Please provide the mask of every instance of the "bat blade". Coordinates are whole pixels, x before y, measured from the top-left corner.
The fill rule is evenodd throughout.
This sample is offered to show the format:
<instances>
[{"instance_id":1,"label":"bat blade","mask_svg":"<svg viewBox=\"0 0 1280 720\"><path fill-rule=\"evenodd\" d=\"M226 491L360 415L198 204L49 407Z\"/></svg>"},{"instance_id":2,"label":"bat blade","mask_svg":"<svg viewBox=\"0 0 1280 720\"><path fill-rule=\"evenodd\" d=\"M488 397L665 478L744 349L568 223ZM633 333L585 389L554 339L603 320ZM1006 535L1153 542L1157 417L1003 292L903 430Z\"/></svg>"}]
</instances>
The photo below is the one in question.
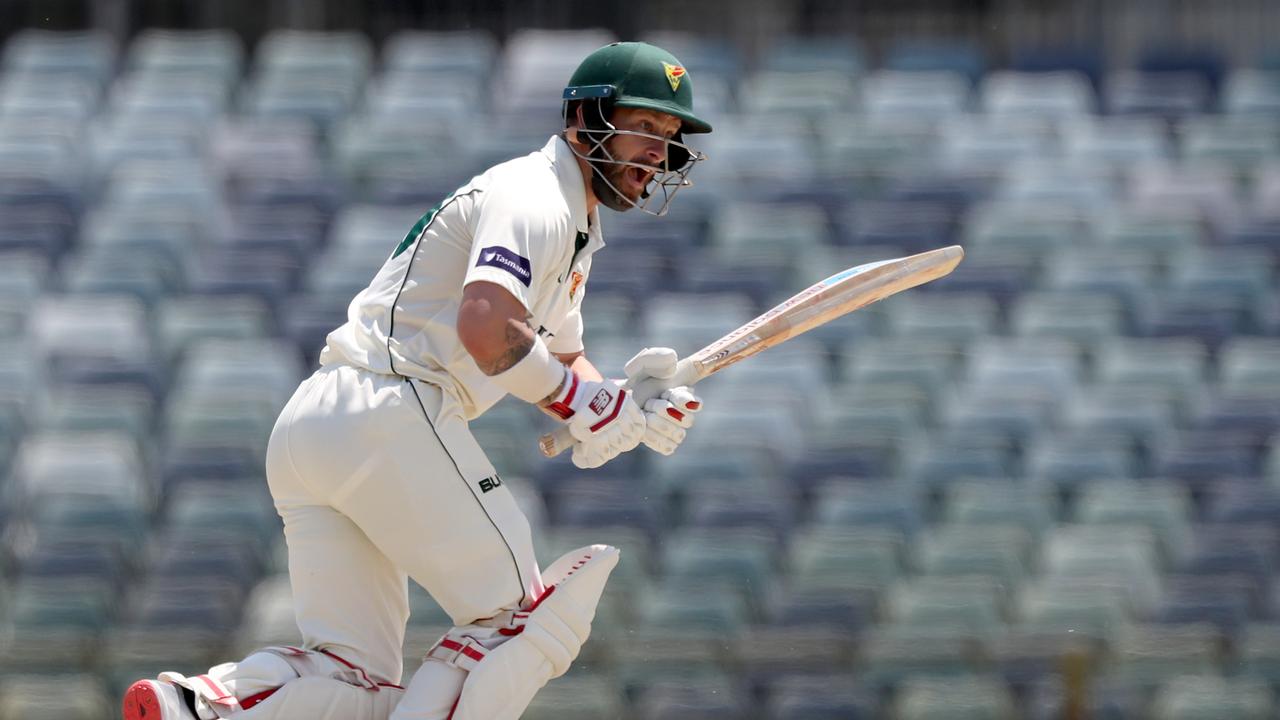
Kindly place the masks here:
<instances>
[{"instance_id":1,"label":"bat blade","mask_svg":"<svg viewBox=\"0 0 1280 720\"><path fill-rule=\"evenodd\" d=\"M839 317L895 294L945 276L955 269L965 255L961 246L950 246L905 257L868 263L846 269L812 285L681 361L673 377L663 380L649 379L631 387L635 401L641 405L670 387L693 384L705 377ZM573 439L566 426L560 427L540 438L540 448L545 456L554 457L572 445Z\"/></svg>"}]
</instances>

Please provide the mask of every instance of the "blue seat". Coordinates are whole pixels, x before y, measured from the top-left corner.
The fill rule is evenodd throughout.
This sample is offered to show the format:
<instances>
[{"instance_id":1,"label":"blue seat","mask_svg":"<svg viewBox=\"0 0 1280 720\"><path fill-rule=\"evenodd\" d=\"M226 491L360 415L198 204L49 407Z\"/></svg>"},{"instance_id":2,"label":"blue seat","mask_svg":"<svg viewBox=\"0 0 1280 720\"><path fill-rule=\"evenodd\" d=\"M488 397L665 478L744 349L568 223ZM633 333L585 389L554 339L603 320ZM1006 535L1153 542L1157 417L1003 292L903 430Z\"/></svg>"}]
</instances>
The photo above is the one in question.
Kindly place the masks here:
<instances>
[{"instance_id":1,"label":"blue seat","mask_svg":"<svg viewBox=\"0 0 1280 720\"><path fill-rule=\"evenodd\" d=\"M910 489L901 485L889 483L861 484L839 483L829 483L815 490L813 505L816 524L827 527L876 527L892 529L909 536L919 530L923 524L922 509Z\"/></svg>"},{"instance_id":2,"label":"blue seat","mask_svg":"<svg viewBox=\"0 0 1280 720\"><path fill-rule=\"evenodd\" d=\"M571 481L563 484L556 494L557 499L552 508L552 520L556 525L574 527L593 527L618 526L633 527L653 535L666 524L661 508L656 504L641 497L641 491L621 483L597 483L593 485L580 481Z\"/></svg>"},{"instance_id":3,"label":"blue seat","mask_svg":"<svg viewBox=\"0 0 1280 720\"><path fill-rule=\"evenodd\" d=\"M1225 478L1248 478L1258 476L1261 472L1259 452L1252 437L1247 433L1220 431L1187 431L1177 436L1166 446L1158 450L1153 460L1153 471L1157 476L1172 478L1200 486Z\"/></svg>"},{"instance_id":4,"label":"blue seat","mask_svg":"<svg viewBox=\"0 0 1280 720\"><path fill-rule=\"evenodd\" d=\"M1153 717L1159 720L1207 720L1214 717L1228 716L1242 720L1264 720L1274 715L1274 701L1271 688L1265 683L1253 678L1224 678L1213 676L1190 676L1170 680L1158 690L1152 705Z\"/></svg>"},{"instance_id":5,"label":"blue seat","mask_svg":"<svg viewBox=\"0 0 1280 720\"><path fill-rule=\"evenodd\" d=\"M986 670L989 666L989 659L981 639L975 634L952 628L936 629L914 627L902 625L876 627L865 635L858 649L858 662L863 669L861 675L868 687L877 692L891 691L914 679L955 677Z\"/></svg>"},{"instance_id":6,"label":"blue seat","mask_svg":"<svg viewBox=\"0 0 1280 720\"><path fill-rule=\"evenodd\" d=\"M1227 75L1220 97L1220 105L1224 113L1235 115L1257 115L1266 116L1280 108L1280 76L1273 70L1265 70L1244 68L1232 71Z\"/></svg>"},{"instance_id":7,"label":"blue seat","mask_svg":"<svg viewBox=\"0 0 1280 720\"><path fill-rule=\"evenodd\" d=\"M1159 622L1171 624L1206 623L1215 627L1226 637L1234 637L1237 631L1249 621L1257 617L1259 586L1245 576L1219 574L1198 576L1173 576L1167 579L1163 597L1155 618Z\"/></svg>"},{"instance_id":8,"label":"blue seat","mask_svg":"<svg viewBox=\"0 0 1280 720\"><path fill-rule=\"evenodd\" d=\"M688 525L695 528L747 528L771 531L783 539L788 536L793 520L793 513L789 496L781 492L757 495L745 494L737 489L721 488L698 489L694 488L686 499L685 518Z\"/></svg>"},{"instance_id":9,"label":"blue seat","mask_svg":"<svg viewBox=\"0 0 1280 720\"><path fill-rule=\"evenodd\" d=\"M953 215L946 207L935 203L907 202L861 202L851 210L844 232L836 239L843 244L880 246L891 247L904 254L919 252L949 244L953 234Z\"/></svg>"},{"instance_id":10,"label":"blue seat","mask_svg":"<svg viewBox=\"0 0 1280 720\"><path fill-rule=\"evenodd\" d=\"M1086 77L1095 89L1101 87L1103 70L1103 54L1100 48L1088 44L1076 45L1037 45L1013 47L1009 62L1010 68L1018 72L1036 73L1065 71L1079 73Z\"/></svg>"},{"instance_id":11,"label":"blue seat","mask_svg":"<svg viewBox=\"0 0 1280 720\"><path fill-rule=\"evenodd\" d=\"M1032 115L1058 118L1084 115L1092 112L1097 102L1086 76L1071 71L1035 72L998 71L987 75L980 86L982 104L987 112L995 114L1018 115Z\"/></svg>"},{"instance_id":12,"label":"blue seat","mask_svg":"<svg viewBox=\"0 0 1280 720\"><path fill-rule=\"evenodd\" d=\"M827 626L848 633L856 633L875 622L879 597L871 590L859 592L851 588L796 588L788 590L770 604L767 619L770 625L786 627Z\"/></svg>"},{"instance_id":13,"label":"blue seat","mask_svg":"<svg viewBox=\"0 0 1280 720\"><path fill-rule=\"evenodd\" d=\"M1168 118L1176 118L1205 112L1210 109L1213 99L1211 86L1202 75L1194 73L1175 71L1144 72L1140 71L1123 71L1110 75L1106 87L1106 106L1112 113L1150 115Z\"/></svg>"},{"instance_id":14,"label":"blue seat","mask_svg":"<svg viewBox=\"0 0 1280 720\"><path fill-rule=\"evenodd\" d=\"M1092 164L1103 167L1122 167L1127 163L1153 161L1171 157L1173 149L1158 121L1142 117L1128 116L1100 116L1068 124L1063 130L1063 147L1066 158L1070 161Z\"/></svg>"},{"instance_id":15,"label":"blue seat","mask_svg":"<svg viewBox=\"0 0 1280 720\"><path fill-rule=\"evenodd\" d=\"M1219 53L1208 49L1168 46L1149 47L1143 51L1136 64L1136 68L1142 72L1159 73L1187 73L1200 76L1208 86L1211 94L1216 94L1226 69L1225 61Z\"/></svg>"},{"instance_id":16,"label":"blue seat","mask_svg":"<svg viewBox=\"0 0 1280 720\"><path fill-rule=\"evenodd\" d=\"M877 715L878 704L874 697L851 686L848 675L830 674L817 676L799 675L780 678L768 686L768 703L765 717L771 720L817 720L821 718L839 717L848 720L869 720Z\"/></svg>"},{"instance_id":17,"label":"blue seat","mask_svg":"<svg viewBox=\"0 0 1280 720\"><path fill-rule=\"evenodd\" d=\"M950 42L942 40L909 39L896 42L889 50L884 59L884 66L890 69L912 71L950 71L959 73L976 82L986 68L986 61L980 48L962 41Z\"/></svg>"},{"instance_id":18,"label":"blue seat","mask_svg":"<svg viewBox=\"0 0 1280 720\"><path fill-rule=\"evenodd\" d=\"M889 70L872 71L864 77L861 84L861 104L868 118L877 121L890 121L935 120L959 115L970 106L971 79L958 72L947 70ZM929 158L929 153L920 153L918 157Z\"/></svg>"}]
</instances>

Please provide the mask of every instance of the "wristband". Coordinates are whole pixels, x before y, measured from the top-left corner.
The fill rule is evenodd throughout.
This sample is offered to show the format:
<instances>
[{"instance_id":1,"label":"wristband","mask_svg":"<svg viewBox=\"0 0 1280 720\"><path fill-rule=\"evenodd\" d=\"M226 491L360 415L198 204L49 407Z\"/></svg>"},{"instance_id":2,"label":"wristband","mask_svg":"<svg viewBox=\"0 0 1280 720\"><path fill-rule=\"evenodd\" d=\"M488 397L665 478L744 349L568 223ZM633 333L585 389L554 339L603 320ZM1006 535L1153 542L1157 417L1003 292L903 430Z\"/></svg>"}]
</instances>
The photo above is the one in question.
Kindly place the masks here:
<instances>
[{"instance_id":1,"label":"wristband","mask_svg":"<svg viewBox=\"0 0 1280 720\"><path fill-rule=\"evenodd\" d=\"M490 376L490 379L512 395L532 404L537 404L557 391L565 380L569 369L552 355L540 337L535 337L534 345L522 359L510 368L498 374Z\"/></svg>"}]
</instances>

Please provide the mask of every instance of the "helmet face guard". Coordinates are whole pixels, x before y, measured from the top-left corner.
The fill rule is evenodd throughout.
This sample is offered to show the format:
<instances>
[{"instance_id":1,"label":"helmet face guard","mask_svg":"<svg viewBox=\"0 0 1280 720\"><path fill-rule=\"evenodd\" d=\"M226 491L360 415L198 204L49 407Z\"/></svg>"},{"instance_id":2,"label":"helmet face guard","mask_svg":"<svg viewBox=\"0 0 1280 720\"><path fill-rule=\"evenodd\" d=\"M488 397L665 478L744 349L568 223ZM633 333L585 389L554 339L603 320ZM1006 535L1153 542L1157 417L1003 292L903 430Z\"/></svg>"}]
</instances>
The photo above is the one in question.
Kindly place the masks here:
<instances>
[{"instance_id":1,"label":"helmet face guard","mask_svg":"<svg viewBox=\"0 0 1280 720\"><path fill-rule=\"evenodd\" d=\"M612 99L613 87L605 85L570 88L565 91L562 114L567 128L571 101L582 100L583 126L577 130L578 139L590 149L584 154L570 142L570 147L576 156L588 163L592 169L591 185L597 199L615 211L624 211L633 207L654 216L664 216L677 192L693 183L688 178L695 164L705 160L706 156L683 142L683 135L680 131L670 138L640 131L619 129L611 123L608 116L615 105ZM613 157L607 146L608 140L621 134L662 141L666 150L664 163L658 167ZM609 178L604 166L631 167L654 172L637 202L620 191Z\"/></svg>"}]
</instances>

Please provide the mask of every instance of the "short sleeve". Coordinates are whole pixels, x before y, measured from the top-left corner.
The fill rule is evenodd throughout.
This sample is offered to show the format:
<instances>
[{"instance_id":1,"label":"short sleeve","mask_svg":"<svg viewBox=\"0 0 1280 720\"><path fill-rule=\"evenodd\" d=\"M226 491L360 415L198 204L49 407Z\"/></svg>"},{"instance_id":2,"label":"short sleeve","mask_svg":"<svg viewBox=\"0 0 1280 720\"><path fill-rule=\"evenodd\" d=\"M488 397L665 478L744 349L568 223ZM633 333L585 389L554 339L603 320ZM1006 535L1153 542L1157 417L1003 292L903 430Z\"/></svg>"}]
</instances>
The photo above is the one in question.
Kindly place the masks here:
<instances>
[{"instance_id":1,"label":"short sleeve","mask_svg":"<svg viewBox=\"0 0 1280 720\"><path fill-rule=\"evenodd\" d=\"M557 212L554 203L540 202L538 196L528 193L518 193L500 186L488 191L479 209L468 266L463 285L476 281L492 282L506 289L528 309L533 307L548 269L556 265L566 233L563 228L568 218Z\"/></svg>"},{"instance_id":2,"label":"short sleeve","mask_svg":"<svg viewBox=\"0 0 1280 720\"><path fill-rule=\"evenodd\" d=\"M580 306L575 306L568 314L565 319L557 330L555 335L548 344L548 348L551 352L561 354L580 352L584 349L583 335L584 327Z\"/></svg>"}]
</instances>

